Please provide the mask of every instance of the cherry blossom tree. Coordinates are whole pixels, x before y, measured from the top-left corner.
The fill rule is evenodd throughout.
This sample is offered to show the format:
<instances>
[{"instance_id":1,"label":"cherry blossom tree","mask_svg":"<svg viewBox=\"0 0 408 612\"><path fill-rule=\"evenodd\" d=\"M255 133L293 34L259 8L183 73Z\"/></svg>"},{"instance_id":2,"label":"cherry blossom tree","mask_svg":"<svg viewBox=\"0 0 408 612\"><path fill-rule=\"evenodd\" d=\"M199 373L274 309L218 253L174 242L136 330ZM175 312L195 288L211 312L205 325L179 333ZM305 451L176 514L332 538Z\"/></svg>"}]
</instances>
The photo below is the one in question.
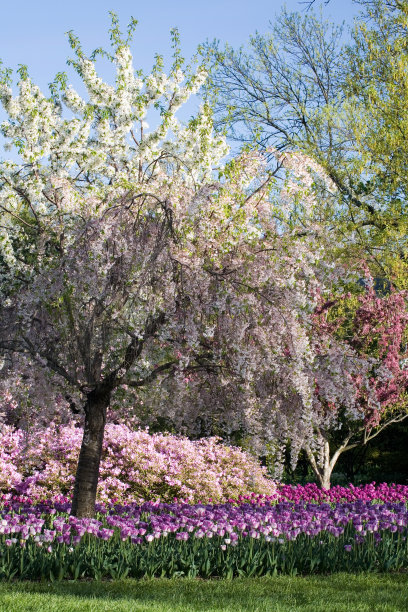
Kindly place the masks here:
<instances>
[{"instance_id":1,"label":"cherry blossom tree","mask_svg":"<svg viewBox=\"0 0 408 612\"><path fill-rule=\"evenodd\" d=\"M242 417L249 421L254 404L255 375L280 370L284 346L291 343L293 360L282 374L286 385L296 389L307 405L312 392L304 375L304 367L313 357L305 328L319 281L314 271L321 257L312 237L281 232L271 210L270 191L272 181L260 155L246 153L222 167L221 163L228 150L223 139L213 134L210 109L205 105L186 126L177 121L176 110L198 89L206 76L203 67L183 67L177 45L170 74L166 75L159 57L150 76L134 71L129 42L135 23L130 24L128 39L123 38L114 15L111 33L112 54L104 54L116 70L115 86L104 82L97 73L95 55L87 57L75 35L68 36L75 57L69 61L81 78L89 99L82 98L67 82L66 74L59 74L51 86L51 96L46 97L31 80L25 67L19 69L18 95L12 95L10 70L2 71L0 98L9 118L1 126L9 146L17 149L22 162L3 161L0 165L0 278L0 349L2 353L3 403L10 411L24 405L25 414L39 410L44 423L70 411L84 413L84 431L76 475L72 513L81 516L93 514L107 413L121 403L122 409L131 390L160 387L164 376L172 380L181 398L192 381L215 381L214 394L225 386L241 388L248 401ZM144 118L154 108L157 126L149 131Z\"/></svg>"}]
</instances>

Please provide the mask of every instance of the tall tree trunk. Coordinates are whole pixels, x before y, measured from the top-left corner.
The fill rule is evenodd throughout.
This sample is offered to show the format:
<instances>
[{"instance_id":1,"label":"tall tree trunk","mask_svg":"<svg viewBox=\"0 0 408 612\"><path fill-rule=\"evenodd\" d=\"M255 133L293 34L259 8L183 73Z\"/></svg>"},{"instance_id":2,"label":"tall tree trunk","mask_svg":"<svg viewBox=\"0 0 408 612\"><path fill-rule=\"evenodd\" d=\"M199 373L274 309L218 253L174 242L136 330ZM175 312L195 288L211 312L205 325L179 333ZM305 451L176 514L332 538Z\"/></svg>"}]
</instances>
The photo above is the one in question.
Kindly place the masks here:
<instances>
[{"instance_id":1,"label":"tall tree trunk","mask_svg":"<svg viewBox=\"0 0 408 612\"><path fill-rule=\"evenodd\" d=\"M74 487L74 493L71 514L78 517L93 517L95 510L95 506L100 464L106 419L107 409L109 405L111 391L97 386L95 390L88 394L85 409L85 423L81 448L77 468Z\"/></svg>"}]
</instances>

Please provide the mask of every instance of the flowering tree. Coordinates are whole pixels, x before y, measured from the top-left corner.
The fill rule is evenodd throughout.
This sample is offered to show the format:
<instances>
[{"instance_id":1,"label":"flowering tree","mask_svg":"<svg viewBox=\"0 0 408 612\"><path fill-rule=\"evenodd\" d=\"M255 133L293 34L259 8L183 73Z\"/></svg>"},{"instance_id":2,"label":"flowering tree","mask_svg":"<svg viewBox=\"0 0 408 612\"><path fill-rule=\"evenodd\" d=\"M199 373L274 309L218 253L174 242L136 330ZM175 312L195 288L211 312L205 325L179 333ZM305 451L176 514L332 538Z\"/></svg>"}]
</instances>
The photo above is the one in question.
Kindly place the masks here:
<instances>
[{"instance_id":1,"label":"flowering tree","mask_svg":"<svg viewBox=\"0 0 408 612\"><path fill-rule=\"evenodd\" d=\"M107 412L118 405L111 399L121 397L122 411L130 390L143 389L169 376L182 399L191 381L217 381L213 391L237 387L248 401L241 418L248 420L255 405L255 375L280 370L285 346L291 344L293 361L280 372L285 385L295 389L308 405L312 391L306 384L303 367L312 358L306 328L317 283L315 269L319 256L311 237L283 234L276 225L269 201L270 176L265 174L261 156L246 153L222 169L219 162L228 150L222 138L212 135L210 110L206 106L184 127L174 113L200 85L205 77L202 67L183 70L177 48L171 73L166 77L159 58L150 76L134 72L128 39L124 39L113 16L112 55L106 54L116 69L116 86L105 83L97 74L94 58L87 58L73 33L69 40L76 57L70 62L81 78L90 98L87 102L68 84L65 74L58 74L47 99L21 67L18 96L12 97L9 70L3 72L0 96L9 119L2 124L3 135L20 153L21 163L6 161L0 163L1 250L0 345L3 357L3 406L8 412L24 407L24 422L41 405L41 421L66 420L67 411L84 412L84 431L75 480L72 513L89 516L93 514ZM159 112L158 126L149 132L143 119L151 106ZM63 115L64 105L71 113Z\"/></svg>"},{"instance_id":2,"label":"flowering tree","mask_svg":"<svg viewBox=\"0 0 408 612\"><path fill-rule=\"evenodd\" d=\"M368 274L366 290L354 297L349 294L328 300L324 298L315 312L315 349L319 366L316 370L314 408L315 419L313 427L314 439L320 443L312 445L305 437L304 449L321 486L330 489L330 478L336 462L342 453L370 441L389 425L403 420L408 417L407 404L408 379L406 334L408 322L406 302L406 292L391 290L388 295L377 295L372 278Z\"/></svg>"},{"instance_id":3,"label":"flowering tree","mask_svg":"<svg viewBox=\"0 0 408 612\"><path fill-rule=\"evenodd\" d=\"M377 287L369 266L378 272L377 261L361 261L357 264L343 263L337 259L332 264L332 273L320 277L321 283L316 296L310 298L314 305L309 334L313 359L304 371L309 387L314 387L313 398L308 410L303 400L288 390L274 394L280 410L272 410L270 400L263 402L263 411L269 404L271 437L275 442L277 458L282 460L282 448L286 440L290 440L294 468L300 449L304 449L319 483L325 488L329 488L331 475L338 459L343 452L367 443L390 424L404 420L408 416L407 391L408 387L407 352L406 340L408 320L406 291L398 290L383 278L383 287ZM280 202L287 205L280 207L280 223L292 232L304 232L315 233L317 242L327 253L332 252L329 231L322 231L323 207L335 201L337 187L319 164L299 151L281 153L271 150L288 173L280 197ZM287 347L286 354L291 361L291 349ZM365 289L361 291L362 279ZM352 293L345 291L347 285ZM276 443L281 440L281 449Z\"/></svg>"},{"instance_id":4,"label":"flowering tree","mask_svg":"<svg viewBox=\"0 0 408 612\"><path fill-rule=\"evenodd\" d=\"M275 403L279 403L279 411L271 408L271 395L262 404L262 409L258 417L262 421L269 412L270 438L273 442L272 451L278 468L283 459L282 452L289 441L291 449L291 462L294 469L300 450L304 450L320 486L329 490L332 473L341 454L356 447L366 444L392 423L400 422L408 417L408 379L406 338L408 321L406 293L393 290L387 295L377 295L372 282L364 292L321 295L314 312L311 333L311 345L314 358L305 374L314 390L312 401L309 406L291 389L275 393ZM292 358L288 348L287 353L288 361Z\"/></svg>"}]
</instances>

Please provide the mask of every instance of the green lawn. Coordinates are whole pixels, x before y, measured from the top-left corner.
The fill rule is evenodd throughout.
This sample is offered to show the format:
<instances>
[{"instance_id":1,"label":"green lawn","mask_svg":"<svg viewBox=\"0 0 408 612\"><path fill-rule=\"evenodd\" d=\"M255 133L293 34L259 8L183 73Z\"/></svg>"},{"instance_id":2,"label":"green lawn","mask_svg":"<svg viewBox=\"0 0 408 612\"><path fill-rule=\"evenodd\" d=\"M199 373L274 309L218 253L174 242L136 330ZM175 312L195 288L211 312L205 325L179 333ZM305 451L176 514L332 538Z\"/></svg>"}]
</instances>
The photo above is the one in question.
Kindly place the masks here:
<instances>
[{"instance_id":1,"label":"green lawn","mask_svg":"<svg viewBox=\"0 0 408 612\"><path fill-rule=\"evenodd\" d=\"M0 612L38 611L51 612L120 612L124 611L169 612L290 612L294 611L317 612L408 612L408 574L364 575L337 574L330 576L291 577L281 576L275 578L220 580L207 581L187 579L168 580L160 579L145 581L130 580L110 582L13 583L0 583Z\"/></svg>"}]
</instances>

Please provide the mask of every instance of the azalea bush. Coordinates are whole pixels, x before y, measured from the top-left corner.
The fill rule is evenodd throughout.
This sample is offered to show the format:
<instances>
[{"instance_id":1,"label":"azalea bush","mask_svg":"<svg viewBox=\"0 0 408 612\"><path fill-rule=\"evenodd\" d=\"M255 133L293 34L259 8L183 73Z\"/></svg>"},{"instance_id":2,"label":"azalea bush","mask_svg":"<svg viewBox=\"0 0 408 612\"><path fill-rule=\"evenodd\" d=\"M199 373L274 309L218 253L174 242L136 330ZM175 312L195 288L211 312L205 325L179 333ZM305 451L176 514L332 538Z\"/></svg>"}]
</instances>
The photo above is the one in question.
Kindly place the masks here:
<instances>
[{"instance_id":1,"label":"azalea bush","mask_svg":"<svg viewBox=\"0 0 408 612\"><path fill-rule=\"evenodd\" d=\"M361 500L353 503L319 504L284 502L272 504L266 502L260 503L192 504L150 502L139 505L97 505L97 518L80 518L68 515L70 503L47 503L36 505L14 502L4 503L0 511L0 578L7 579L14 577L35 579L90 578L111 578L168 576L213 577L260 576L281 573L289 574L346 571L386 571L408 569L408 549L407 544L408 510L405 503L375 504Z\"/></svg>"},{"instance_id":2,"label":"azalea bush","mask_svg":"<svg viewBox=\"0 0 408 612\"><path fill-rule=\"evenodd\" d=\"M163 501L173 501L175 497L192 502L225 500L250 492L273 496L276 488L275 482L266 477L266 471L252 456L240 449L222 444L215 437L192 441L185 437L161 434L150 434L145 430L133 430L123 424L109 423L106 428L100 471L98 494L99 501L137 502L156 499ZM82 438L82 429L73 423L60 427L53 425L28 436L21 430L3 425L0 435L0 487L5 493L12 490L38 500L72 493L78 456Z\"/></svg>"}]
</instances>

